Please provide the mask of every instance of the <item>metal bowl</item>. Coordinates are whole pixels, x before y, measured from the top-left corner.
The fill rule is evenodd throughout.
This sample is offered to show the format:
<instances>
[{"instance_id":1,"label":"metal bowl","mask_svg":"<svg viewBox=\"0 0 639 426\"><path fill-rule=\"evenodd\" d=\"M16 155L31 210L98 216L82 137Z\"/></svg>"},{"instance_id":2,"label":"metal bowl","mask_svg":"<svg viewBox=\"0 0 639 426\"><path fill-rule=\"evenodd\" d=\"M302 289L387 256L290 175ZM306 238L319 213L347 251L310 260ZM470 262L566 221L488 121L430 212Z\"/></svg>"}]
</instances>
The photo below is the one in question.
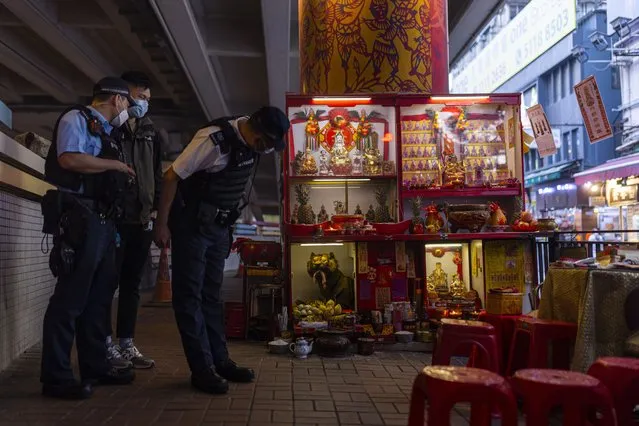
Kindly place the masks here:
<instances>
[{"instance_id":1,"label":"metal bowl","mask_svg":"<svg viewBox=\"0 0 639 426\"><path fill-rule=\"evenodd\" d=\"M464 204L460 205L450 205L448 211L448 219L452 226L452 232L456 232L459 229L467 229L471 232L479 232L486 223L490 216L490 212L488 206L479 204Z\"/></svg>"}]
</instances>

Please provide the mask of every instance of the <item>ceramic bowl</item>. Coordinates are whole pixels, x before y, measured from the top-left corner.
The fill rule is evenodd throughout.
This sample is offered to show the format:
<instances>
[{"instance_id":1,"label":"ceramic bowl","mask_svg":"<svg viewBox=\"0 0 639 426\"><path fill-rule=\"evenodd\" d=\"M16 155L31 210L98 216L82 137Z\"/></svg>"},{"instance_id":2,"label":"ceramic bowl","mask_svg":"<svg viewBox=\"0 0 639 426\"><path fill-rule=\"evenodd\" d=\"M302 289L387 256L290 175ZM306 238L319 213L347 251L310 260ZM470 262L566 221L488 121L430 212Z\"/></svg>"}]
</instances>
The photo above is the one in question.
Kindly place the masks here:
<instances>
[{"instance_id":1,"label":"ceramic bowl","mask_svg":"<svg viewBox=\"0 0 639 426\"><path fill-rule=\"evenodd\" d=\"M289 352L289 343L283 340L275 340L268 343L269 352L272 354L288 354Z\"/></svg>"}]
</instances>

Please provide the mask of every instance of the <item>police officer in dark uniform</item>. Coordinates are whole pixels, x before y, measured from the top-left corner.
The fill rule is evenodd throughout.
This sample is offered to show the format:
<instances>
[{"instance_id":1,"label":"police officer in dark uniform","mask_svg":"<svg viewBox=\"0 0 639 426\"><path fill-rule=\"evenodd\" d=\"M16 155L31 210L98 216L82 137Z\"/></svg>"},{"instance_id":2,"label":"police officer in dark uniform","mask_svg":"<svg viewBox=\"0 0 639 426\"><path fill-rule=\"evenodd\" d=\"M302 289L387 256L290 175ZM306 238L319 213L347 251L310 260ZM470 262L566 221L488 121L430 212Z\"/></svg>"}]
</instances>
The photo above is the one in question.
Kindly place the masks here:
<instances>
[{"instance_id":1,"label":"police officer in dark uniform","mask_svg":"<svg viewBox=\"0 0 639 426\"><path fill-rule=\"evenodd\" d=\"M119 144L109 136L112 130L122 125L127 119L127 109L132 102L126 82L113 76L100 80L94 87L92 104L88 106L76 105L66 110L55 125L52 143L45 164L45 177L59 189L48 191L43 200L44 232L53 235L54 245L50 255L50 268L58 280L44 317L41 373L42 391L45 396L72 399L83 399L92 396L92 386L99 384L128 384L134 380L133 370L113 368L107 359L105 320L110 304L115 271L115 221L120 217L122 194L133 181L135 173L126 163ZM82 382L75 381L70 362L70 354L75 337Z\"/></svg>"},{"instance_id":2,"label":"police officer in dark uniform","mask_svg":"<svg viewBox=\"0 0 639 426\"><path fill-rule=\"evenodd\" d=\"M225 338L223 304L220 296L225 260L229 255L232 238L232 227L238 218L249 196L252 183L247 186L256 168L261 154L284 150L284 140L291 124L282 111L274 107L263 107L249 117L217 119L199 131L164 176L155 232L155 241L160 246L167 246L171 238L173 274L172 278L173 306L184 349L192 375L191 382L194 387L207 393L227 393L229 382L251 382L254 377L253 371L236 365L229 357Z\"/></svg>"}]
</instances>

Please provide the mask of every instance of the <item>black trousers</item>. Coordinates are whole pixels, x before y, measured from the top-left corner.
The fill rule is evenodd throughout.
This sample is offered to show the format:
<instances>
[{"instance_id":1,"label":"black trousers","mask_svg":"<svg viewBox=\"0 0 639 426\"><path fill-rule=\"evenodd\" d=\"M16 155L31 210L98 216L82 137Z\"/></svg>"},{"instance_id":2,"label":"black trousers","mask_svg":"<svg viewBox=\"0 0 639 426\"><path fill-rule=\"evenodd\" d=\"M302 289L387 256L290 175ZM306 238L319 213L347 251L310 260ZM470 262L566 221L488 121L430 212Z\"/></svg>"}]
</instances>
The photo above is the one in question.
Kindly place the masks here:
<instances>
[{"instance_id":1,"label":"black trousers","mask_svg":"<svg viewBox=\"0 0 639 426\"><path fill-rule=\"evenodd\" d=\"M115 285L112 289L112 300L116 290L119 286L117 318L117 338L134 338L135 329L140 298L140 286L144 269L147 259L152 240L152 232L146 230L142 224L121 224L117 226L120 237L120 247L116 249L116 268L118 276L114 281ZM107 317L107 334L112 335L113 331L111 315L111 309Z\"/></svg>"},{"instance_id":2,"label":"black trousers","mask_svg":"<svg viewBox=\"0 0 639 426\"><path fill-rule=\"evenodd\" d=\"M64 384L74 381L70 358L74 337L76 341L81 378L85 380L99 377L109 370L106 354L104 319L108 312L112 293L112 284L115 278L115 226L111 220L102 220L96 212L88 215L86 237L83 249L76 253L75 270L69 274L59 277L44 317L42 346L41 382L48 384Z\"/></svg>"},{"instance_id":3,"label":"black trousers","mask_svg":"<svg viewBox=\"0 0 639 426\"><path fill-rule=\"evenodd\" d=\"M191 371L197 373L228 359L227 345L225 336L224 305L220 295L223 278L225 260L229 253L230 245L228 228L214 225L205 232L195 229L193 218L186 216L181 218L171 227L172 235L171 247L172 253L172 303L185 354Z\"/></svg>"}]
</instances>

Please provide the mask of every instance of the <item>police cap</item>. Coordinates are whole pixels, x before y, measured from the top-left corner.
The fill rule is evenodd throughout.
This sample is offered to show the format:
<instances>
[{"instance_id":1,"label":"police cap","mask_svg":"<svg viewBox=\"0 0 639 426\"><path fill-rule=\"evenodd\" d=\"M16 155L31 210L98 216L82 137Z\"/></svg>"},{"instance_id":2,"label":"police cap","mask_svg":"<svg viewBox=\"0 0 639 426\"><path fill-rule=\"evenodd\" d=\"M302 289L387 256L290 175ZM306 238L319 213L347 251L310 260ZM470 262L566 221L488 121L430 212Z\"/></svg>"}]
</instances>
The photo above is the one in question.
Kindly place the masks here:
<instances>
[{"instance_id":1,"label":"police cap","mask_svg":"<svg viewBox=\"0 0 639 426\"><path fill-rule=\"evenodd\" d=\"M105 94L120 95L128 99L130 105L135 105L134 100L131 98L128 85L126 81L120 78L116 77L104 77L94 85L93 90L93 96Z\"/></svg>"},{"instance_id":2,"label":"police cap","mask_svg":"<svg viewBox=\"0 0 639 426\"><path fill-rule=\"evenodd\" d=\"M267 106L261 108L251 116L251 121L255 131L259 132L263 136L270 141L275 151L283 151L286 145L284 139L290 127L290 123L286 115L278 107Z\"/></svg>"}]
</instances>

